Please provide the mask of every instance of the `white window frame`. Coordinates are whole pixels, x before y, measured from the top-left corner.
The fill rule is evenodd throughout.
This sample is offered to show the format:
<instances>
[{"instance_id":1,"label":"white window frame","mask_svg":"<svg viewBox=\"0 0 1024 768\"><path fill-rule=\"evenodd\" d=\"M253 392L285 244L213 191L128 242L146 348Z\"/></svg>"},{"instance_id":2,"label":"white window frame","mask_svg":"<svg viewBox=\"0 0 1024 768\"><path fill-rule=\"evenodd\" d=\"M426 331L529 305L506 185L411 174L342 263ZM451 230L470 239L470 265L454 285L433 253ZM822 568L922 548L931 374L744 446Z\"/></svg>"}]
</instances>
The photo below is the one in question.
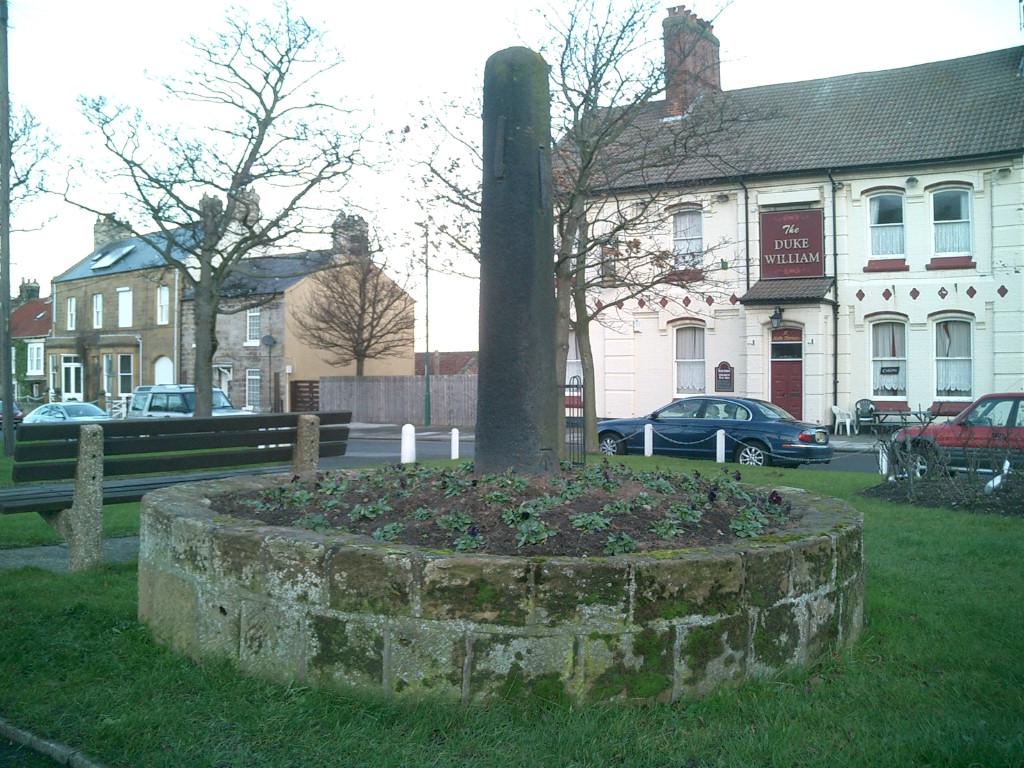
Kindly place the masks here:
<instances>
[{"instance_id":1,"label":"white window frame","mask_svg":"<svg viewBox=\"0 0 1024 768\"><path fill-rule=\"evenodd\" d=\"M943 187L932 191L930 204L933 239L933 253L937 256L956 256L971 255L973 251L973 227L971 214L973 205L972 189L965 187ZM939 219L936 212L936 205L951 194L961 198L961 218L957 219L946 218ZM964 230L957 234L954 227Z\"/></svg>"},{"instance_id":2,"label":"white window frame","mask_svg":"<svg viewBox=\"0 0 1024 768\"><path fill-rule=\"evenodd\" d=\"M167 325L169 322L169 300L170 290L168 286L164 285L158 285L156 293L156 323L159 325Z\"/></svg>"},{"instance_id":3,"label":"white window frame","mask_svg":"<svg viewBox=\"0 0 1024 768\"><path fill-rule=\"evenodd\" d=\"M973 380L974 324L971 319L962 317L937 318L934 325L935 351L935 391L937 400L973 400ZM966 327L966 349L964 349L963 338L957 339L955 344L949 331L952 324ZM954 383L964 383L966 380L967 388L954 389L947 385Z\"/></svg>"},{"instance_id":4,"label":"white window frame","mask_svg":"<svg viewBox=\"0 0 1024 768\"><path fill-rule=\"evenodd\" d=\"M676 269L699 268L704 264L703 213L702 208L696 205L680 207L672 212L672 222L674 265Z\"/></svg>"},{"instance_id":5,"label":"white window frame","mask_svg":"<svg viewBox=\"0 0 1024 768\"><path fill-rule=\"evenodd\" d=\"M103 326L103 293L97 293L93 294L92 311L93 316L92 321L92 327L95 329L101 329Z\"/></svg>"},{"instance_id":6,"label":"white window frame","mask_svg":"<svg viewBox=\"0 0 1024 768\"><path fill-rule=\"evenodd\" d=\"M247 368L245 380L245 408L250 410L257 411L260 409L261 401L261 372L259 368Z\"/></svg>"},{"instance_id":7,"label":"white window frame","mask_svg":"<svg viewBox=\"0 0 1024 768\"><path fill-rule=\"evenodd\" d=\"M71 331L76 331L77 298L73 296L68 298L66 304L66 330Z\"/></svg>"},{"instance_id":8,"label":"white window frame","mask_svg":"<svg viewBox=\"0 0 1024 768\"><path fill-rule=\"evenodd\" d=\"M907 355L908 334L909 326L905 319L881 319L871 324L870 341L871 345L872 375L871 387L872 397L897 400L906 399L909 375ZM902 345L896 333L886 333L885 329L894 331L896 327L902 329ZM897 367L900 371L895 374L882 373L883 369Z\"/></svg>"},{"instance_id":9,"label":"white window frame","mask_svg":"<svg viewBox=\"0 0 1024 768\"><path fill-rule=\"evenodd\" d=\"M699 325L681 325L676 327L673 334L674 380L674 390L676 395L702 394L706 392L706 327ZM683 341L689 336L696 344Z\"/></svg>"},{"instance_id":10,"label":"white window frame","mask_svg":"<svg viewBox=\"0 0 1024 768\"><path fill-rule=\"evenodd\" d=\"M40 377L44 375L44 342L40 341L29 341L26 346L26 376L35 376Z\"/></svg>"},{"instance_id":11,"label":"white window frame","mask_svg":"<svg viewBox=\"0 0 1024 768\"><path fill-rule=\"evenodd\" d=\"M868 202L869 218L868 217L869 232L870 254L872 258L893 258L904 257L906 253L906 215L905 196L902 192L886 191L869 196ZM887 218L886 214L892 215L893 211L878 211L884 201L890 198L897 198L900 204L899 215L899 222L885 221L878 221L879 218Z\"/></svg>"},{"instance_id":12,"label":"white window frame","mask_svg":"<svg viewBox=\"0 0 1024 768\"><path fill-rule=\"evenodd\" d=\"M129 287L122 287L117 289L118 305L118 328L129 328L133 326L133 300L132 289Z\"/></svg>"},{"instance_id":13,"label":"white window frame","mask_svg":"<svg viewBox=\"0 0 1024 768\"><path fill-rule=\"evenodd\" d=\"M124 397L131 394L134 388L134 354L118 354L117 370L118 392L119 396Z\"/></svg>"},{"instance_id":14,"label":"white window frame","mask_svg":"<svg viewBox=\"0 0 1024 768\"><path fill-rule=\"evenodd\" d=\"M243 346L259 346L261 337L261 307L249 307L246 313L246 340Z\"/></svg>"}]
</instances>

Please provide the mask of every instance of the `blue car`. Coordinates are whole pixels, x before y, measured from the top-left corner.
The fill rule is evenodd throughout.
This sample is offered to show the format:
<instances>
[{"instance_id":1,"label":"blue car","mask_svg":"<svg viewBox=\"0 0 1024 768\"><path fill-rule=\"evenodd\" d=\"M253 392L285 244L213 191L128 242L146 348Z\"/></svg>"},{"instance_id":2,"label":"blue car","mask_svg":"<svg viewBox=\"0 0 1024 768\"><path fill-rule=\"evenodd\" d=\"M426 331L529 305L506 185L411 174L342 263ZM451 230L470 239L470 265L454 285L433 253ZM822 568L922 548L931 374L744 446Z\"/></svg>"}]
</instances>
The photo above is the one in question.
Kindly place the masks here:
<instances>
[{"instance_id":1,"label":"blue car","mask_svg":"<svg viewBox=\"0 0 1024 768\"><path fill-rule=\"evenodd\" d=\"M601 452L610 455L639 454L644 453L645 425L653 427L653 450L655 454L692 458L716 459L717 432L724 429L726 458L747 465L768 465L791 466L814 463L829 463L834 455L827 429L820 425L799 422L787 412L772 403L748 398L713 396L692 396L676 400L643 417L598 420L598 437Z\"/></svg>"}]
</instances>

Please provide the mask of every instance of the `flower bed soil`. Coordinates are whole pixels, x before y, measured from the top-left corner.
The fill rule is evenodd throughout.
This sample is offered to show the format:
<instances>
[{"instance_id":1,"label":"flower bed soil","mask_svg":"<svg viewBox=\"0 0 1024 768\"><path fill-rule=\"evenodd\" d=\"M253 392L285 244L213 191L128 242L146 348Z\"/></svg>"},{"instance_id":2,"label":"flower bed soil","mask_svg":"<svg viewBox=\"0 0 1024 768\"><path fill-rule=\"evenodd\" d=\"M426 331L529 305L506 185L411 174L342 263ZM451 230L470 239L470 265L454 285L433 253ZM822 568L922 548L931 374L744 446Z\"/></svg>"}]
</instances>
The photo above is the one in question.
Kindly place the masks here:
<instances>
[{"instance_id":1,"label":"flower bed soil","mask_svg":"<svg viewBox=\"0 0 1024 768\"><path fill-rule=\"evenodd\" d=\"M337 530L428 549L494 554L557 556L602 556L659 550L672 550L729 544L750 536L783 533L797 521L790 520L791 508L777 491L743 486L739 471L724 469L687 474L663 470L639 472L606 461L580 469L564 468L555 476L533 477L510 474L475 476L470 463L451 469L430 469L413 464L359 472L318 473L315 479L301 478L267 491L238 493L214 499L214 513L276 526L293 526L319 530Z\"/></svg>"}]
</instances>

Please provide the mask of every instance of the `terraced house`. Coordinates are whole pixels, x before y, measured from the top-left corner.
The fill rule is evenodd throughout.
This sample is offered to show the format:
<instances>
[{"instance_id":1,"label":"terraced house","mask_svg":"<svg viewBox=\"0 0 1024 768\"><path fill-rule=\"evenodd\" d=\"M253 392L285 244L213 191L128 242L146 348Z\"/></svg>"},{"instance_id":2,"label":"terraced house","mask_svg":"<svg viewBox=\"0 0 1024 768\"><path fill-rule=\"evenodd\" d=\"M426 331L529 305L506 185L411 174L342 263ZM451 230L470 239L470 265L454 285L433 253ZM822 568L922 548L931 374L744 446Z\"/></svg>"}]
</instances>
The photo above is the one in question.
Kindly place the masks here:
<instances>
[{"instance_id":1,"label":"terraced house","mask_svg":"<svg viewBox=\"0 0 1024 768\"><path fill-rule=\"evenodd\" d=\"M600 326L592 325L598 415L623 416L645 413L674 397L691 393L724 391L771 400L804 420L830 423L832 404L847 410L864 397L884 408L954 413L982 393L1022 389L1024 376L1024 46L903 68L723 92L718 71L718 42L710 25L678 6L664 20L667 98L648 105L636 128L653 144L680 121L700 119L710 107L746 117L666 173L638 164L603 191L609 206L621 207L653 193L659 197L658 219L637 237L674 256L674 268L685 276L668 301L639 296L618 303ZM616 302L610 287L602 301Z\"/></svg>"}]
</instances>

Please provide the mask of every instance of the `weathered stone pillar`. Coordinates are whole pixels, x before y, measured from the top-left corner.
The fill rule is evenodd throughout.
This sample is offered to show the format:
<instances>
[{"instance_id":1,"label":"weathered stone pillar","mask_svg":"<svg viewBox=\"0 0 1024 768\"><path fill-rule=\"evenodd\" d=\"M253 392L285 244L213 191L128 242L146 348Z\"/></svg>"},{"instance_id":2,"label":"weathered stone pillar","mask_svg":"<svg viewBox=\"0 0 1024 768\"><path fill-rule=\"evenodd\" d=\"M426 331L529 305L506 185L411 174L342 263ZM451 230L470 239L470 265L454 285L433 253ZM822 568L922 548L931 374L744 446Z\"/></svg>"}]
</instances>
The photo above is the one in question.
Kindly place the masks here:
<instances>
[{"instance_id":1,"label":"weathered stone pillar","mask_svg":"<svg viewBox=\"0 0 1024 768\"><path fill-rule=\"evenodd\" d=\"M74 499L71 509L55 512L43 513L44 520L67 542L69 555L69 569L74 572L86 569L102 560L103 458L103 432L101 426L94 424L82 425L80 430Z\"/></svg>"},{"instance_id":2,"label":"weathered stone pillar","mask_svg":"<svg viewBox=\"0 0 1024 768\"><path fill-rule=\"evenodd\" d=\"M555 377L555 316L553 223L552 219L548 66L539 54L525 48L512 48L492 54L485 67L483 113L483 184L482 189L478 403L474 463L479 474L513 469L530 474L554 473L558 467L557 428L559 395Z\"/></svg>"}]
</instances>

